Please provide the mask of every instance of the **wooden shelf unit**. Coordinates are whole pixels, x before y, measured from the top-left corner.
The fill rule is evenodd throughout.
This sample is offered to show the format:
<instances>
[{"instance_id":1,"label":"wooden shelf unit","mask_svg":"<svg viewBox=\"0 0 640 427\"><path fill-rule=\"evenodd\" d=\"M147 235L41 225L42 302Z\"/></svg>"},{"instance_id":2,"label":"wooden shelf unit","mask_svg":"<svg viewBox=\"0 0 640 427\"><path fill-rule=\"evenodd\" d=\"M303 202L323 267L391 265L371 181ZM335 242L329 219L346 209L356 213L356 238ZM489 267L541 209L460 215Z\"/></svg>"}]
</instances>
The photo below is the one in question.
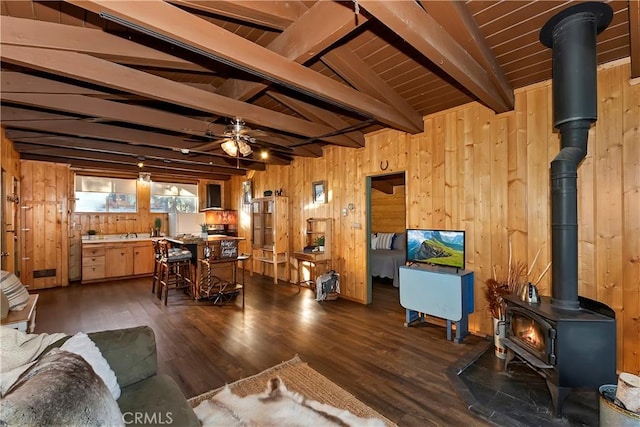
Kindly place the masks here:
<instances>
[{"instance_id":1,"label":"wooden shelf unit","mask_svg":"<svg viewBox=\"0 0 640 427\"><path fill-rule=\"evenodd\" d=\"M262 198L256 198L251 201L253 263L255 268L255 262L261 263L261 274L265 274L265 264L273 264L274 284L278 283L278 265L284 265L285 279L289 281L289 213L288 198L284 196L270 196Z\"/></svg>"},{"instance_id":2,"label":"wooden shelf unit","mask_svg":"<svg viewBox=\"0 0 640 427\"><path fill-rule=\"evenodd\" d=\"M315 284L315 276L317 268L321 266L324 270L328 270L331 266L332 230L332 218L308 218L306 221L306 227L304 237L303 247L316 246L316 239L321 236L325 237L324 251L303 252L305 250L299 250L294 252L294 257L297 261L298 277L298 282L299 287L302 283L309 284L312 288ZM309 280L305 280L302 275L301 267L305 262L309 263Z\"/></svg>"}]
</instances>

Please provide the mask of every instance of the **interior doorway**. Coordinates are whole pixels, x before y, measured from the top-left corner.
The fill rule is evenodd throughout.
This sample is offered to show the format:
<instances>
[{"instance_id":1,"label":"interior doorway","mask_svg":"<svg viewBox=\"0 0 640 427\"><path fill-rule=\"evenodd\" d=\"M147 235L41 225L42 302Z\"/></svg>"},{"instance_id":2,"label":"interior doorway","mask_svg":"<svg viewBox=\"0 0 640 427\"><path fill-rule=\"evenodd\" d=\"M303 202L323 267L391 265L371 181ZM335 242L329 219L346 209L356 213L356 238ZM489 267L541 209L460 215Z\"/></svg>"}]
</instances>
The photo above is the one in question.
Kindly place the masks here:
<instances>
[{"instance_id":1,"label":"interior doorway","mask_svg":"<svg viewBox=\"0 0 640 427\"><path fill-rule=\"evenodd\" d=\"M371 176L367 177L367 213L366 217L367 235L367 303L372 303L377 289L385 292L399 292L398 266L404 265L406 258L406 212L405 171L388 174Z\"/></svg>"}]
</instances>

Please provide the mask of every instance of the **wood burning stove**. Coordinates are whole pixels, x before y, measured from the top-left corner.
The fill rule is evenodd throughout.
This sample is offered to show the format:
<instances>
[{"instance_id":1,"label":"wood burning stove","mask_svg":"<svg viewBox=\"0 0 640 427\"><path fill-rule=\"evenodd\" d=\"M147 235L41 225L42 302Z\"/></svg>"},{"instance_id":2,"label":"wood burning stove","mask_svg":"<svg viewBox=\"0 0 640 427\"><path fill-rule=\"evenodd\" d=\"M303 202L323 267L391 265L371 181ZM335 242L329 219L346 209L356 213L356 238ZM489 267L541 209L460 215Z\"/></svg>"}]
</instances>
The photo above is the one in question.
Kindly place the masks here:
<instances>
[{"instance_id":1,"label":"wood burning stove","mask_svg":"<svg viewBox=\"0 0 640 427\"><path fill-rule=\"evenodd\" d=\"M545 377L552 398L554 415L559 416L562 411L562 402L573 388L590 388L596 390L600 385L616 382L616 329L614 312L604 304L578 296L577 168L586 155L589 128L597 119L596 36L610 24L613 14L611 7L604 3L588 2L569 7L552 17L541 30L540 42L553 49L553 79L554 127L560 131L561 150L551 163L551 183L552 297L541 297L539 303L524 302L515 297L507 297L505 346L509 349L504 369L516 355Z\"/></svg>"},{"instance_id":2,"label":"wood burning stove","mask_svg":"<svg viewBox=\"0 0 640 427\"><path fill-rule=\"evenodd\" d=\"M567 395L574 389L596 389L602 384L616 383L616 333L615 312L604 304L579 296L580 310L565 310L552 303L550 297L542 297L541 302L536 304L524 302L513 296L507 296L505 345L508 349L505 370L514 357L518 356L544 377L551 394L554 416L560 416L562 412L562 404Z\"/></svg>"}]
</instances>

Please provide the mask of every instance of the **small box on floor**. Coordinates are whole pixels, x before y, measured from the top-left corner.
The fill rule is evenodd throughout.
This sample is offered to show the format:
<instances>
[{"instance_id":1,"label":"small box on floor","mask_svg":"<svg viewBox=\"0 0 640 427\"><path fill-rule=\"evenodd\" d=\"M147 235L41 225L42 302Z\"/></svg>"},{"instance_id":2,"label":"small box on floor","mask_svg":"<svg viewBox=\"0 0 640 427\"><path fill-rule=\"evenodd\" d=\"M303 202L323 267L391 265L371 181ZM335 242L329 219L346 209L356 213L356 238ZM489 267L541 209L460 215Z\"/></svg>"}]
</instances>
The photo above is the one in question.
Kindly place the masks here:
<instances>
[{"instance_id":1,"label":"small box on floor","mask_svg":"<svg viewBox=\"0 0 640 427\"><path fill-rule=\"evenodd\" d=\"M330 300L336 300L338 297L340 291L340 287L339 283L340 279L340 275L333 270L328 271L328 272L317 277L316 282L317 301Z\"/></svg>"}]
</instances>

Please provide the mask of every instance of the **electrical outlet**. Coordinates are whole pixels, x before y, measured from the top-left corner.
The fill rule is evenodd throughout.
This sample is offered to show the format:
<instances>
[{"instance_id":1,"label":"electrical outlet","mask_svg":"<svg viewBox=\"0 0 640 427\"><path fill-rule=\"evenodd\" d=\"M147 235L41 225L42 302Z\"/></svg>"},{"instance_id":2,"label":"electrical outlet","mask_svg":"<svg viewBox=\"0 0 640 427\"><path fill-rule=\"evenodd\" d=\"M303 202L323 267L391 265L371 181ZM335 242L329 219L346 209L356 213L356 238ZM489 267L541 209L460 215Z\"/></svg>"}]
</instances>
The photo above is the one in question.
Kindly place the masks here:
<instances>
[{"instance_id":1,"label":"electrical outlet","mask_svg":"<svg viewBox=\"0 0 640 427\"><path fill-rule=\"evenodd\" d=\"M362 228L361 227L361 224L359 223L353 223L353 228L358 229Z\"/></svg>"}]
</instances>

